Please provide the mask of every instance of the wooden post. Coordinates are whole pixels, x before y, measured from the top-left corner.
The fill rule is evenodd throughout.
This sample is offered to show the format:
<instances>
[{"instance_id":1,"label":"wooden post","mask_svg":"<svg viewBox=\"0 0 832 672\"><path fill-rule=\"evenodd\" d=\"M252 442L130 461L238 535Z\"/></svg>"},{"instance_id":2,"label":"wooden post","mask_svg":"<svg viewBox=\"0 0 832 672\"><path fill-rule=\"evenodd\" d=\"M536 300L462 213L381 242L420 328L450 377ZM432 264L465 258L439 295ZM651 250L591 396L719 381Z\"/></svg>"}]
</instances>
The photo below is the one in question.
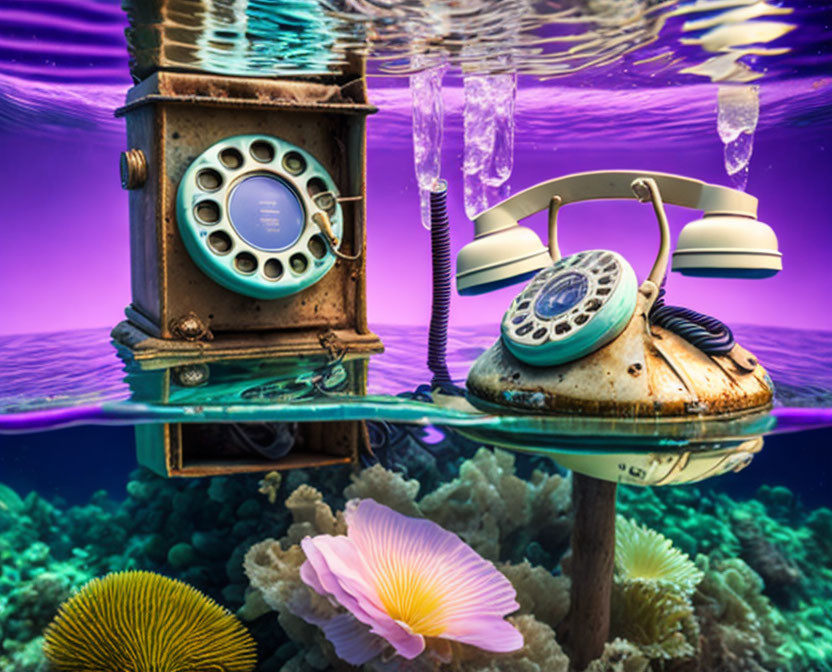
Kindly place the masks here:
<instances>
[{"instance_id":1,"label":"wooden post","mask_svg":"<svg viewBox=\"0 0 832 672\"><path fill-rule=\"evenodd\" d=\"M615 537L616 495L617 484L573 472L573 494L574 524L572 536L571 579L571 603L564 634L573 669L584 670L591 661L601 656L609 636L610 624L610 606L614 564Z\"/></svg>"}]
</instances>

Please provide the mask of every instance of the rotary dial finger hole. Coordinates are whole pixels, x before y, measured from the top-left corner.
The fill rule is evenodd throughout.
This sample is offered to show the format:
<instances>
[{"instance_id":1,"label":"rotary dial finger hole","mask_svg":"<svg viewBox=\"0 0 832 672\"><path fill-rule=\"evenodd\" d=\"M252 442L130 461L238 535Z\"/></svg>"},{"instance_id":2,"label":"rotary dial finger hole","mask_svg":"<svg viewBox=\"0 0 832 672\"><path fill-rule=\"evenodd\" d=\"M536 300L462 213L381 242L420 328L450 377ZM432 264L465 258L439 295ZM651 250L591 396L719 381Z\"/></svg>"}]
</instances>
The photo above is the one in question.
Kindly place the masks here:
<instances>
[{"instance_id":1,"label":"rotary dial finger hole","mask_svg":"<svg viewBox=\"0 0 832 672\"><path fill-rule=\"evenodd\" d=\"M247 252L241 252L234 258L234 266L240 273L247 274L251 274L255 272L257 268L257 260L255 256Z\"/></svg>"},{"instance_id":2,"label":"rotary dial finger hole","mask_svg":"<svg viewBox=\"0 0 832 672\"><path fill-rule=\"evenodd\" d=\"M309 179L306 186L308 195L314 199L317 195L327 191L327 187L323 180L317 177L312 177L314 178Z\"/></svg>"},{"instance_id":3,"label":"rotary dial finger hole","mask_svg":"<svg viewBox=\"0 0 832 672\"><path fill-rule=\"evenodd\" d=\"M241 152L237 148L229 147L222 150L219 155L220 162L229 170L235 170L239 168L243 165L243 157Z\"/></svg>"},{"instance_id":4,"label":"rotary dial finger hole","mask_svg":"<svg viewBox=\"0 0 832 672\"><path fill-rule=\"evenodd\" d=\"M314 197L314 201L318 208L325 211L329 214L335 211L336 199L332 192L324 192L318 194Z\"/></svg>"},{"instance_id":5,"label":"rotary dial finger hole","mask_svg":"<svg viewBox=\"0 0 832 672\"><path fill-rule=\"evenodd\" d=\"M198 187L204 191L215 191L221 187L223 180L219 172L213 169L204 169L199 172L196 178Z\"/></svg>"},{"instance_id":6,"label":"rotary dial finger hole","mask_svg":"<svg viewBox=\"0 0 832 672\"><path fill-rule=\"evenodd\" d=\"M220 209L218 204L213 201L202 201L195 206L195 214L200 223L209 225L217 223L220 218Z\"/></svg>"},{"instance_id":7,"label":"rotary dial finger hole","mask_svg":"<svg viewBox=\"0 0 832 672\"><path fill-rule=\"evenodd\" d=\"M290 151L283 158L282 164L284 169L290 174L294 176L298 176L306 170L306 161L298 152Z\"/></svg>"},{"instance_id":8,"label":"rotary dial finger hole","mask_svg":"<svg viewBox=\"0 0 832 672\"><path fill-rule=\"evenodd\" d=\"M305 272L308 268L309 264L308 260L305 255L300 253L295 253L290 258L290 266L292 271L297 274L301 274Z\"/></svg>"},{"instance_id":9,"label":"rotary dial finger hole","mask_svg":"<svg viewBox=\"0 0 832 672\"><path fill-rule=\"evenodd\" d=\"M307 247L311 255L316 259L320 260L325 256L327 249L326 243L322 237L316 234L308 241Z\"/></svg>"},{"instance_id":10,"label":"rotary dial finger hole","mask_svg":"<svg viewBox=\"0 0 832 672\"><path fill-rule=\"evenodd\" d=\"M217 231L210 234L208 238L208 244L212 251L218 254L223 255L229 252L232 247L232 241L229 235L223 231Z\"/></svg>"},{"instance_id":11,"label":"rotary dial finger hole","mask_svg":"<svg viewBox=\"0 0 832 672\"><path fill-rule=\"evenodd\" d=\"M534 327L533 323L530 322L518 328L515 333L519 336L524 336L530 332Z\"/></svg>"},{"instance_id":12,"label":"rotary dial finger hole","mask_svg":"<svg viewBox=\"0 0 832 672\"><path fill-rule=\"evenodd\" d=\"M274 160L275 154L275 148L271 143L263 140L259 140L252 143L249 150L253 158L260 163L268 163Z\"/></svg>"},{"instance_id":13,"label":"rotary dial finger hole","mask_svg":"<svg viewBox=\"0 0 832 672\"><path fill-rule=\"evenodd\" d=\"M265 263L263 269L263 273L269 280L278 280L283 274L283 264L277 259L268 259Z\"/></svg>"}]
</instances>

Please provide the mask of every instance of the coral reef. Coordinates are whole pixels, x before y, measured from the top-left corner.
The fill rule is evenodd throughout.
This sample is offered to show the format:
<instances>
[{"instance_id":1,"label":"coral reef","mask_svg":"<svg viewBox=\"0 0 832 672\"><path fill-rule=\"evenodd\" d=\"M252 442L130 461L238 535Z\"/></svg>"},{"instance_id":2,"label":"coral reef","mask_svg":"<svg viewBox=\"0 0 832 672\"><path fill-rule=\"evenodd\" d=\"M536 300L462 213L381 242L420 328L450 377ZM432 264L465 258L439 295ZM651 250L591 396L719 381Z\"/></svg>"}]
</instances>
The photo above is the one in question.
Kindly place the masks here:
<instances>
[{"instance_id":1,"label":"coral reef","mask_svg":"<svg viewBox=\"0 0 832 672\"><path fill-rule=\"evenodd\" d=\"M700 631L699 670L720 669L729 672L751 670L832 670L832 623L828 617L832 606L832 513L829 509L805 510L790 491L781 487L762 486L753 498L739 503L724 493L705 488L619 488L619 511L659 531L696 560L705 577L692 598Z\"/></svg>"},{"instance_id":2,"label":"coral reef","mask_svg":"<svg viewBox=\"0 0 832 672\"><path fill-rule=\"evenodd\" d=\"M622 582L644 581L664 586L686 596L690 595L702 579L703 575L688 556L676 549L669 540L659 533L618 515L616 522L615 557L615 567L617 578Z\"/></svg>"},{"instance_id":3,"label":"coral reef","mask_svg":"<svg viewBox=\"0 0 832 672\"><path fill-rule=\"evenodd\" d=\"M483 557L493 560L503 559L519 562L527 557L546 556L546 566L553 565L568 546L571 527L571 488L567 478L534 470L527 481L515 474L515 455L504 451L481 448L472 459L462 463L458 477L442 485L419 502L419 510L428 518L457 534Z\"/></svg>"},{"instance_id":4,"label":"coral reef","mask_svg":"<svg viewBox=\"0 0 832 672\"><path fill-rule=\"evenodd\" d=\"M21 498L7 487L1 487L0 494L3 503L0 507L0 668L5 672L23 672L46 669L41 650L41 633L56 613L60 604L96 574L130 562L123 556L126 538L124 526L125 520L119 513L118 507L102 491L95 494L88 505L63 511L34 493Z\"/></svg>"},{"instance_id":5,"label":"coral reef","mask_svg":"<svg viewBox=\"0 0 832 672\"><path fill-rule=\"evenodd\" d=\"M258 476L222 477L198 480L166 480L140 468L131 475L125 500L117 504L103 492L95 493L87 505L63 508L59 502L50 503L34 492L21 499L4 488L0 494L5 505L0 508L0 668L5 672L35 672L46 668L39 637L57 612L59 605L92 579L115 571L139 569L161 572L190 584L233 610L242 606L247 582L242 566L245 550L277 529L286 530L291 514L282 504L269 504L268 494L258 493ZM264 618L256 639L267 652L280 647L286 640L279 634L272 634L273 622ZM350 469L328 469L333 489L326 494L337 499L349 480ZM311 478L309 472L293 471L276 484L279 490L294 489Z\"/></svg>"},{"instance_id":6,"label":"coral reef","mask_svg":"<svg viewBox=\"0 0 832 672\"><path fill-rule=\"evenodd\" d=\"M645 657L652 659L668 659L692 657L696 652L690 634L698 635L698 630L693 622L693 607L688 598L673 589L646 581L634 581L616 584L612 594L611 630L614 635L635 644Z\"/></svg>"},{"instance_id":7,"label":"coral reef","mask_svg":"<svg viewBox=\"0 0 832 672\"><path fill-rule=\"evenodd\" d=\"M623 639L615 638L612 642L608 642L601 657L590 664L584 672L644 672L650 667L650 662L637 647Z\"/></svg>"},{"instance_id":8,"label":"coral reef","mask_svg":"<svg viewBox=\"0 0 832 672\"><path fill-rule=\"evenodd\" d=\"M615 560L615 579L612 596L611 632L637 645L643 654L650 659L670 659L691 657L696 654L699 634L690 597L704 576L689 557L674 547L668 539L659 533L618 515L616 523Z\"/></svg>"},{"instance_id":9,"label":"coral reef","mask_svg":"<svg viewBox=\"0 0 832 672\"><path fill-rule=\"evenodd\" d=\"M694 597L695 610L702 634L702 649L699 658L702 669L717 669L729 672L748 670L779 670L787 661L777 652L783 641L781 634L784 624L782 615L772 607L768 598L762 594L763 582L745 562L738 558L711 562L706 556L699 555L697 561L704 573L704 579Z\"/></svg>"},{"instance_id":10,"label":"coral reef","mask_svg":"<svg viewBox=\"0 0 832 672\"><path fill-rule=\"evenodd\" d=\"M515 588L520 610L508 618L523 634L526 646L514 654L485 654L471 647L431 645L406 668L394 659L376 658L365 667L386 672L451 668L462 670L566 670L566 660L553 634L569 608L569 578L562 576L571 523L570 481L545 460L464 446L463 454L453 450L448 436L435 446L422 441L418 433L401 432L381 462L408 469L399 474L377 465L354 474L350 468L191 480L163 480L142 469L132 473L125 500L117 503L100 491L85 506L70 506L0 486L0 668L5 672L47 672L40 634L63 602L95 576L132 569L155 571L185 581L241 615L258 644L259 672L354 669L339 661L320 628L293 615L290 604L331 617L335 608L300 581L299 570L305 557L298 545L305 536L344 533L343 510L348 499L371 498L408 516L429 518L456 534L499 568ZM609 643L603 657L590 665L590 672L643 672L648 666L681 672L807 672L832 668L832 510L808 510L785 488L766 487L744 502L706 487L636 488L620 486L619 512L669 539L677 550L692 557L704 577L689 597L693 615L674 622L672 614L653 623L654 635L645 637L620 629L621 639ZM649 642L682 641L694 648L694 657L657 660ZM262 588L250 589L243 561L252 547L260 550L247 556L262 569ZM635 613L625 594L615 608L626 615Z\"/></svg>"},{"instance_id":11,"label":"coral reef","mask_svg":"<svg viewBox=\"0 0 832 672\"><path fill-rule=\"evenodd\" d=\"M804 578L801 572L777 545L768 540L754 519L747 512L735 512L732 518L732 525L734 533L740 541L742 556L748 564L762 579L768 595L782 604L787 604L795 588Z\"/></svg>"},{"instance_id":12,"label":"coral reef","mask_svg":"<svg viewBox=\"0 0 832 672\"><path fill-rule=\"evenodd\" d=\"M535 470L530 482L516 477L514 457L505 452L480 449L472 459L463 463L458 477L418 500L419 483L376 465L353 476L343 495L350 499L373 500L405 516L427 518L459 536L487 558L498 561L514 554L511 545L501 546L498 541L517 533L520 525L527 525L527 546L555 530L564 537L557 542L564 545L569 533L569 480ZM343 614L302 580L301 566L306 556L297 545L307 536L345 534L343 514L334 514L320 493L308 486L300 486L285 502L294 519L282 540L269 539L253 546L245 558L245 569L253 588L240 615L247 620L264 614L264 606L277 612L280 624L297 646L299 652L281 669L285 671L335 669L344 664L324 634L344 627ZM410 662L387 660L381 648L362 666L366 670L439 670L452 665L455 670L567 670L568 661L555 640L554 629L568 610L568 580L525 561L519 564L503 563L498 567L515 587L520 610L508 620L524 635L525 646L515 653L484 653L481 649L465 644L426 638L426 650ZM479 521L484 511L489 515L487 524ZM501 535L500 523L508 529ZM351 630L352 638L362 636Z\"/></svg>"},{"instance_id":13,"label":"coral reef","mask_svg":"<svg viewBox=\"0 0 832 672\"><path fill-rule=\"evenodd\" d=\"M223 672L252 672L256 664L255 642L233 615L188 585L151 572L132 571L112 574L91 581L61 606L58 615L45 631L44 653L54 669L65 672L95 670L99 672L180 672L186 670L217 670Z\"/></svg>"}]
</instances>

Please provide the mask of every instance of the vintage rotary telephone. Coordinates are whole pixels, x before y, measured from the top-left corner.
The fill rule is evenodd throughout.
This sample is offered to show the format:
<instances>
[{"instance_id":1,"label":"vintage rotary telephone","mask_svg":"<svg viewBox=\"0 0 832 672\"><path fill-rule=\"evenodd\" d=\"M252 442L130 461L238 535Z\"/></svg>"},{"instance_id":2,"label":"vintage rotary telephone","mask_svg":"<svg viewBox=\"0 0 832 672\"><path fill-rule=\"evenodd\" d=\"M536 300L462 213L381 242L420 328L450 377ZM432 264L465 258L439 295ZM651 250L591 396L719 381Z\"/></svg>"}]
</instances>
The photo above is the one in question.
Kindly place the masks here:
<instances>
[{"instance_id":1,"label":"vintage rotary telephone","mask_svg":"<svg viewBox=\"0 0 832 672\"><path fill-rule=\"evenodd\" d=\"M576 360L610 343L625 329L638 306L648 314L657 298L667 270L670 236L663 202L705 210L704 218L685 227L673 256L673 269L688 275L723 277L769 277L781 269L781 258L772 228L756 220L757 200L749 194L679 176L642 171L613 171L575 174L538 184L481 213L475 220L477 238L458 255L457 285L461 294L477 294L534 276L524 290L515 298L502 320L501 331L503 343L517 359L534 366L552 366ZM589 250L561 258L557 242L557 213L561 206L583 200L633 198L652 203L660 229L660 249L647 279L639 285L632 267L622 256L610 250ZM534 232L517 224L519 219L548 208L550 247L544 248Z\"/></svg>"},{"instance_id":2,"label":"vintage rotary telephone","mask_svg":"<svg viewBox=\"0 0 832 672\"><path fill-rule=\"evenodd\" d=\"M331 341L353 353L381 351L381 342L368 328L366 310L366 259L365 146L366 116L377 110L367 102L363 65L357 62L338 77L324 79L246 78L158 70L129 90L125 105L116 112L127 119L127 149L121 156L122 185L129 191L132 297L126 320L114 329L113 338L144 358L165 357L171 353L236 357L295 356L326 352Z\"/></svg>"},{"instance_id":3,"label":"vintage rotary telephone","mask_svg":"<svg viewBox=\"0 0 832 672\"><path fill-rule=\"evenodd\" d=\"M133 367L157 374L135 381L134 395L152 394L155 403L176 403L185 396L202 408L207 400L233 408L222 420L236 423L245 412L240 405L308 400L318 394L365 393L367 354L383 350L380 339L368 329L366 306L366 117L377 109L368 102L363 59L349 59L339 73L320 77L243 77L171 70L153 58L134 74L138 81L116 114L126 118L127 150L121 154L121 184L129 193L132 300L111 335ZM234 438L214 421L137 426L137 453L142 464L165 476L189 476L340 464L356 460L367 439L362 421L320 421L300 411L287 419L305 438L285 456L272 451L283 439L257 421L234 434L270 448L255 455L225 453L225 442ZM236 361L257 362L276 374L259 385L246 376L238 382L242 396L226 397ZM215 378L227 374L226 384L204 385L209 369Z\"/></svg>"},{"instance_id":4,"label":"vintage rotary telephone","mask_svg":"<svg viewBox=\"0 0 832 672\"><path fill-rule=\"evenodd\" d=\"M337 249L344 224L336 186L325 168L309 153L294 144L273 136L248 134L228 137L210 146L189 165L179 185L177 201L177 219L181 235L191 257L204 273L229 290L258 299L273 299L292 295L318 282L332 267L337 257L349 258Z\"/></svg>"}]
</instances>

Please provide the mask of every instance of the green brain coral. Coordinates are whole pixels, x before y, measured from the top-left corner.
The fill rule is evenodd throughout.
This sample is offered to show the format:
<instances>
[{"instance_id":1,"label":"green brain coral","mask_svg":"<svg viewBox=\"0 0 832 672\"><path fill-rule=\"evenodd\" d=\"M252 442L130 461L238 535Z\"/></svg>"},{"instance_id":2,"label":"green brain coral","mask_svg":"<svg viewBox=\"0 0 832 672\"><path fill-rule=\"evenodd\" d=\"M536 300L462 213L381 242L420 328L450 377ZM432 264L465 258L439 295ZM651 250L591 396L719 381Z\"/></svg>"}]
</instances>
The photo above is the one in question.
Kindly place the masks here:
<instances>
[{"instance_id":1,"label":"green brain coral","mask_svg":"<svg viewBox=\"0 0 832 672\"><path fill-rule=\"evenodd\" d=\"M235 616L187 584L150 572L137 571L111 574L101 579L94 579L62 605L56 619L46 628L44 652L54 669L67 672L192 672L210 670L214 672L251 672L256 664L255 642Z\"/></svg>"},{"instance_id":2,"label":"green brain coral","mask_svg":"<svg viewBox=\"0 0 832 672\"><path fill-rule=\"evenodd\" d=\"M655 531L618 515L616 522L615 557L616 576L623 581L639 581L659 582L668 584L684 595L690 595L702 579L703 574L688 556L674 547L669 539Z\"/></svg>"}]
</instances>

